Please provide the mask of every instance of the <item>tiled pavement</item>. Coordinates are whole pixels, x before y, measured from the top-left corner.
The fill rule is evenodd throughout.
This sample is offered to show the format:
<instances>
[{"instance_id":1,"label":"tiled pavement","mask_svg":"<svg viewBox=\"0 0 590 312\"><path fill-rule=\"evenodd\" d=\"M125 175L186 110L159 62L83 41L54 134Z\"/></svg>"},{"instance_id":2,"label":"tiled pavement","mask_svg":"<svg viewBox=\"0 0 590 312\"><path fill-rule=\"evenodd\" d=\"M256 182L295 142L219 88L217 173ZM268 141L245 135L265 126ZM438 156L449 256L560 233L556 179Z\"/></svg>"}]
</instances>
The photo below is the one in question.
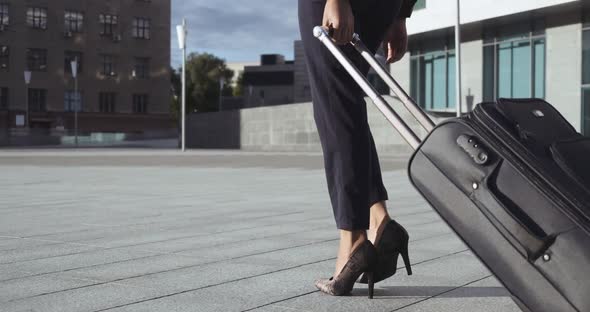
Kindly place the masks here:
<instances>
[{"instance_id":1,"label":"tiled pavement","mask_svg":"<svg viewBox=\"0 0 590 312\"><path fill-rule=\"evenodd\" d=\"M350 297L330 297L316 291L312 280L332 273L338 237L332 216L319 155L254 153L221 151L193 151L183 155L172 151L85 150L38 151L0 150L0 311L113 311L405 311L519 311L507 293L413 189L407 180L402 159L383 159L384 179L392 200L389 204L393 216L408 228L412 241L410 250L415 275L407 277L403 269L394 277L376 285L376 298L368 301L365 287L358 284Z\"/></svg>"}]
</instances>

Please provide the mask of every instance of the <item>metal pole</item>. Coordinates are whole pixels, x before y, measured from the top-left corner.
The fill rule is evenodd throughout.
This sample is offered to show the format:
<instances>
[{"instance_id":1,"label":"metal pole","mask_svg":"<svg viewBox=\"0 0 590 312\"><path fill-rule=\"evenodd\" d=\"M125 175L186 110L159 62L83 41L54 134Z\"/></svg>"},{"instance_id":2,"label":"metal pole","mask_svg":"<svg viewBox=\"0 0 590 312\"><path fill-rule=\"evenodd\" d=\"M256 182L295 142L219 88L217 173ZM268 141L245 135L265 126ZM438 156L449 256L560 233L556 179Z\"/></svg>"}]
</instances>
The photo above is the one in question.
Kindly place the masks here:
<instances>
[{"instance_id":1,"label":"metal pole","mask_svg":"<svg viewBox=\"0 0 590 312\"><path fill-rule=\"evenodd\" d=\"M221 78L219 80L220 88L219 103L219 107L218 109L221 113L222 109L223 91L224 86L224 82L223 78Z\"/></svg>"},{"instance_id":2,"label":"metal pole","mask_svg":"<svg viewBox=\"0 0 590 312\"><path fill-rule=\"evenodd\" d=\"M26 118L25 120L26 124L26 128L29 129L30 127L29 108L29 101L28 97L29 88L29 84L26 84L25 93L25 98L26 114Z\"/></svg>"},{"instance_id":3,"label":"metal pole","mask_svg":"<svg viewBox=\"0 0 590 312\"><path fill-rule=\"evenodd\" d=\"M183 45L182 52L183 56L182 63L182 144L181 142L183 152L186 151L186 93L186 37ZM186 35L186 21L187 20L183 19L182 26L184 34Z\"/></svg>"},{"instance_id":4,"label":"metal pole","mask_svg":"<svg viewBox=\"0 0 590 312\"><path fill-rule=\"evenodd\" d=\"M457 113L457 117L461 117L462 113L462 85L461 62L461 32L460 25L461 27L460 12L460 0L457 0L456 24L455 31L455 35L456 67L456 91L457 101L456 105Z\"/></svg>"},{"instance_id":5,"label":"metal pole","mask_svg":"<svg viewBox=\"0 0 590 312\"><path fill-rule=\"evenodd\" d=\"M75 126L74 124L75 130L75 146L78 147L78 111L80 103L80 98L78 92L78 81L77 74L74 79L74 83L75 87L74 88L75 104L74 109L74 116Z\"/></svg>"}]
</instances>

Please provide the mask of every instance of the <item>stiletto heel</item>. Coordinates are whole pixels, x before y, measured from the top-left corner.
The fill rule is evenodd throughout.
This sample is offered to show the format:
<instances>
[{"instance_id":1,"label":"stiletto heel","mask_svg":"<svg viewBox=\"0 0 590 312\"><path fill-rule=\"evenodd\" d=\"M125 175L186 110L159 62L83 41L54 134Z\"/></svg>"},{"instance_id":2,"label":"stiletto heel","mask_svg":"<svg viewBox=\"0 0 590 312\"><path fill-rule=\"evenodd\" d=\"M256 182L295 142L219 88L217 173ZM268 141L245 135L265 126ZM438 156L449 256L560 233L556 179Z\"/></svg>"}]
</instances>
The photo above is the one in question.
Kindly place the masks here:
<instances>
[{"instance_id":1,"label":"stiletto heel","mask_svg":"<svg viewBox=\"0 0 590 312\"><path fill-rule=\"evenodd\" d=\"M368 297L369 299L373 299L374 289L374 273L372 272L367 272L368 286Z\"/></svg>"},{"instance_id":2,"label":"stiletto heel","mask_svg":"<svg viewBox=\"0 0 590 312\"><path fill-rule=\"evenodd\" d=\"M403 259L406 270L408 275L412 275L411 263L410 262L409 256L407 242L405 246L400 252L400 253Z\"/></svg>"},{"instance_id":3,"label":"stiletto heel","mask_svg":"<svg viewBox=\"0 0 590 312\"><path fill-rule=\"evenodd\" d=\"M375 269L373 272L373 279L375 283L379 282L394 275L397 271L398 261L399 257L403 258L408 275L412 275L411 267L408 254L409 236L405 228L395 221L391 219L385 226L383 230L376 246L378 255ZM368 282L367 274L364 274L358 282L366 285Z\"/></svg>"}]
</instances>

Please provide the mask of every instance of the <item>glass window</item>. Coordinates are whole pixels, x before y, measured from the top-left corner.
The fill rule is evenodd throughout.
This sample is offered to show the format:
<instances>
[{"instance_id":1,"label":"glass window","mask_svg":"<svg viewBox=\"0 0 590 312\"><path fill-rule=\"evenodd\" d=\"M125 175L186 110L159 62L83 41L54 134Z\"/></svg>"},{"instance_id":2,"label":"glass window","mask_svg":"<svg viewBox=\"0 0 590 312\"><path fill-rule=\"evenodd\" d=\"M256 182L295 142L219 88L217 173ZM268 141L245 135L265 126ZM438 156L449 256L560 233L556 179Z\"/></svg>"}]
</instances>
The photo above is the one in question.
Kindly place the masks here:
<instances>
[{"instance_id":1,"label":"glass window","mask_svg":"<svg viewBox=\"0 0 590 312\"><path fill-rule=\"evenodd\" d=\"M27 66L28 70L33 71L47 71L47 50L43 49L27 49Z\"/></svg>"},{"instance_id":2,"label":"glass window","mask_svg":"<svg viewBox=\"0 0 590 312\"><path fill-rule=\"evenodd\" d=\"M138 57L136 58L135 59L135 64L133 73L133 77L135 78L144 79L149 78L149 73L150 67L149 69L150 59L148 58Z\"/></svg>"},{"instance_id":3,"label":"glass window","mask_svg":"<svg viewBox=\"0 0 590 312\"><path fill-rule=\"evenodd\" d=\"M102 54L101 57L101 61L102 65L101 70L101 74L104 76L115 76L117 75L116 70L116 61L115 56L106 54Z\"/></svg>"},{"instance_id":4,"label":"glass window","mask_svg":"<svg viewBox=\"0 0 590 312\"><path fill-rule=\"evenodd\" d=\"M73 112L77 110L78 112L82 111L82 97L80 91L77 92L73 91L66 91L64 98L64 108L66 112Z\"/></svg>"},{"instance_id":5,"label":"glass window","mask_svg":"<svg viewBox=\"0 0 590 312\"><path fill-rule=\"evenodd\" d=\"M8 26L10 24L9 5L9 4L4 3L0 3L0 25L4 26Z\"/></svg>"},{"instance_id":6,"label":"glass window","mask_svg":"<svg viewBox=\"0 0 590 312\"><path fill-rule=\"evenodd\" d=\"M484 72L483 83L484 94L483 95L484 101L494 101L498 98L502 97L509 98L528 98L532 97L541 98L545 98L545 80L546 72L545 66L545 48L546 48L544 35L534 37L532 32L527 35L519 34L514 34L503 36L493 40L488 41L485 45L483 50L484 60L483 68Z\"/></svg>"},{"instance_id":7,"label":"glass window","mask_svg":"<svg viewBox=\"0 0 590 312\"><path fill-rule=\"evenodd\" d=\"M100 34L104 36L110 36L114 35L118 24L118 16L116 15L104 14L100 14L99 17L100 30Z\"/></svg>"},{"instance_id":8,"label":"glass window","mask_svg":"<svg viewBox=\"0 0 590 312\"><path fill-rule=\"evenodd\" d=\"M134 38L143 39L150 39L150 19L146 18L134 18L133 23L133 36Z\"/></svg>"},{"instance_id":9,"label":"glass window","mask_svg":"<svg viewBox=\"0 0 590 312\"><path fill-rule=\"evenodd\" d=\"M413 55L411 58L411 94L426 110L443 111L453 110L456 105L456 74L455 70L456 62L454 52L442 50L419 55Z\"/></svg>"},{"instance_id":10,"label":"glass window","mask_svg":"<svg viewBox=\"0 0 590 312\"><path fill-rule=\"evenodd\" d=\"M73 33L82 32L83 30L84 14L81 12L69 11L65 11L64 18L64 24L65 22L64 28L66 33L71 32Z\"/></svg>"},{"instance_id":11,"label":"glass window","mask_svg":"<svg viewBox=\"0 0 590 312\"><path fill-rule=\"evenodd\" d=\"M116 99L116 93L112 92L100 92L99 95L99 111L102 113L114 113L115 111Z\"/></svg>"},{"instance_id":12,"label":"glass window","mask_svg":"<svg viewBox=\"0 0 590 312\"><path fill-rule=\"evenodd\" d=\"M0 46L0 70L3 71L8 71L9 67L9 62L10 50L8 46Z\"/></svg>"},{"instance_id":13,"label":"glass window","mask_svg":"<svg viewBox=\"0 0 590 312\"><path fill-rule=\"evenodd\" d=\"M40 29L47 29L47 9L45 8L31 7L27 9L27 25L30 27Z\"/></svg>"},{"instance_id":14,"label":"glass window","mask_svg":"<svg viewBox=\"0 0 590 312\"><path fill-rule=\"evenodd\" d=\"M583 88L583 95L582 116L582 133L586 136L590 136L590 87L585 87L587 88Z\"/></svg>"},{"instance_id":15,"label":"glass window","mask_svg":"<svg viewBox=\"0 0 590 312\"><path fill-rule=\"evenodd\" d=\"M81 52L71 51L67 51L65 52L64 63L64 72L69 74L73 73L72 72L71 62L75 60L77 61L77 69L78 73L82 73L83 71L83 56Z\"/></svg>"},{"instance_id":16,"label":"glass window","mask_svg":"<svg viewBox=\"0 0 590 312\"><path fill-rule=\"evenodd\" d=\"M46 105L47 91L46 89L39 89L29 88L28 91L29 110L35 112L43 112L47 111Z\"/></svg>"},{"instance_id":17,"label":"glass window","mask_svg":"<svg viewBox=\"0 0 590 312\"><path fill-rule=\"evenodd\" d=\"M133 97L133 112L143 114L147 113L148 99L148 95L146 94L134 94Z\"/></svg>"},{"instance_id":18,"label":"glass window","mask_svg":"<svg viewBox=\"0 0 590 312\"><path fill-rule=\"evenodd\" d=\"M483 78L484 84L483 93L483 100L490 102L495 100L495 79L495 46L485 46L484 49L484 59L483 70L484 74Z\"/></svg>"},{"instance_id":19,"label":"glass window","mask_svg":"<svg viewBox=\"0 0 590 312\"><path fill-rule=\"evenodd\" d=\"M5 87L1 87L0 90L0 109L4 109L2 110L8 109L9 91L9 89Z\"/></svg>"},{"instance_id":20,"label":"glass window","mask_svg":"<svg viewBox=\"0 0 590 312\"><path fill-rule=\"evenodd\" d=\"M534 96L538 98L545 98L545 78L546 74L545 70L546 68L545 43L545 39L538 39L533 42L534 46L533 54L534 64L534 74L533 78L534 84Z\"/></svg>"},{"instance_id":21,"label":"glass window","mask_svg":"<svg viewBox=\"0 0 590 312\"><path fill-rule=\"evenodd\" d=\"M583 63L582 67L583 71L583 76L582 83L585 85L590 84L590 29L588 29L583 31Z\"/></svg>"},{"instance_id":22,"label":"glass window","mask_svg":"<svg viewBox=\"0 0 590 312\"><path fill-rule=\"evenodd\" d=\"M417 1L414 7L414 10L424 9L426 6L426 0L417 0Z\"/></svg>"}]
</instances>

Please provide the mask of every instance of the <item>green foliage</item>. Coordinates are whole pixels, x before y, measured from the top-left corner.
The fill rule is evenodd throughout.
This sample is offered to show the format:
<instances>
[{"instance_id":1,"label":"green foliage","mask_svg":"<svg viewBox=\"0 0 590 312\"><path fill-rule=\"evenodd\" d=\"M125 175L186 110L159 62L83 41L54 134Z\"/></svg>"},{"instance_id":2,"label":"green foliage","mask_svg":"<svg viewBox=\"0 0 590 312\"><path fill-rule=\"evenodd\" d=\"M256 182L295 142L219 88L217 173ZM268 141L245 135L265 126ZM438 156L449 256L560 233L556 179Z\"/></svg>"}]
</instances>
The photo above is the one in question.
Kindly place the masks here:
<instances>
[{"instance_id":1,"label":"green foliage","mask_svg":"<svg viewBox=\"0 0 590 312\"><path fill-rule=\"evenodd\" d=\"M232 96L234 91L231 84L234 73L232 70L227 68L225 61L211 54L205 53L192 53L187 57L186 72L186 82L187 86L186 105L186 109L187 113L217 111L219 107L219 100L221 95L225 96ZM177 70L172 70L171 80L172 88L172 98L171 109L177 117L180 113L182 87L181 78L181 67ZM222 77L225 81L223 90L220 94L220 81Z\"/></svg>"},{"instance_id":2,"label":"green foliage","mask_svg":"<svg viewBox=\"0 0 590 312\"><path fill-rule=\"evenodd\" d=\"M187 112L209 112L218 110L220 96L231 96L233 91L230 83L234 74L232 70L228 69L224 60L207 53L200 54L196 53L189 54L187 62ZM220 79L223 78L225 82L222 93L220 95Z\"/></svg>"},{"instance_id":3,"label":"green foliage","mask_svg":"<svg viewBox=\"0 0 590 312\"><path fill-rule=\"evenodd\" d=\"M178 71L171 67L170 69L171 85L171 96L170 111L173 116L177 119L179 119L180 113L181 89L181 81L180 70Z\"/></svg>"},{"instance_id":4,"label":"green foliage","mask_svg":"<svg viewBox=\"0 0 590 312\"><path fill-rule=\"evenodd\" d=\"M236 81L236 86L234 87L233 94L234 97L240 97L244 95L244 81L243 83L244 71L240 72Z\"/></svg>"}]
</instances>

